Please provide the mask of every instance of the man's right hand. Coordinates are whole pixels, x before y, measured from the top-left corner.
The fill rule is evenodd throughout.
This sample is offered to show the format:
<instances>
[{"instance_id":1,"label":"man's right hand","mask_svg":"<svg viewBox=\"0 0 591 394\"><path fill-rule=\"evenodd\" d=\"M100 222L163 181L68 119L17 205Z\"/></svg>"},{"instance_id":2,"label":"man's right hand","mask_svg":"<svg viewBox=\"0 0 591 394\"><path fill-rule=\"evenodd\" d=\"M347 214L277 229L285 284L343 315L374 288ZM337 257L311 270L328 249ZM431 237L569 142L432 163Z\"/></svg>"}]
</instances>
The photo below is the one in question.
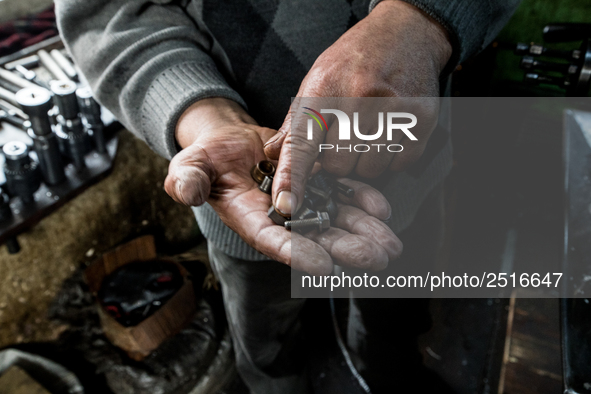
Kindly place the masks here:
<instances>
[{"instance_id":1,"label":"man's right hand","mask_svg":"<svg viewBox=\"0 0 591 394\"><path fill-rule=\"evenodd\" d=\"M284 263L295 269L318 275L325 275L332 271L333 263L371 270L379 270L385 268L390 260L397 258L402 250L401 242L388 227L379 220L389 217L391 209L385 197L376 190L364 184L344 179L340 180L356 190L354 199L341 201L336 222L329 230L321 234L313 233L304 236L274 224L267 216L267 212L272 203L270 196L261 192L250 174L251 168L260 161L266 159L263 149L263 144L276 134L275 130L261 127L235 102L221 98L199 100L185 111L177 123L176 138L182 149L171 161L164 188L175 201L191 206L199 206L208 201L226 225L236 232L251 246L271 259ZM291 201L279 201L278 208L282 203L290 208Z\"/></svg>"}]
</instances>

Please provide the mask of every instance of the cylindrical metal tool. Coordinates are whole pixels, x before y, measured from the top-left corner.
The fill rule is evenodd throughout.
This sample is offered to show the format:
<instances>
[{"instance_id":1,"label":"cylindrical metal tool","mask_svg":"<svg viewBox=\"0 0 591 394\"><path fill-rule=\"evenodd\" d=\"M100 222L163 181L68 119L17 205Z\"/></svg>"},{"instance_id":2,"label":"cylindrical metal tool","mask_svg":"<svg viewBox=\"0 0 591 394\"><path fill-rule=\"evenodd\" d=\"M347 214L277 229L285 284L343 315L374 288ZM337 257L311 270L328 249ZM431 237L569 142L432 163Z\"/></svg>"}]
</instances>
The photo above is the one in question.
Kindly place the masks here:
<instances>
[{"instance_id":1,"label":"cylindrical metal tool","mask_svg":"<svg viewBox=\"0 0 591 394\"><path fill-rule=\"evenodd\" d=\"M59 66L47 51L43 50L37 51L40 63L54 76L56 80L69 80L69 78L63 70Z\"/></svg>"},{"instance_id":2,"label":"cylindrical metal tool","mask_svg":"<svg viewBox=\"0 0 591 394\"><path fill-rule=\"evenodd\" d=\"M47 89L49 88L48 84L38 78L36 72L32 70L30 70L25 67L20 65L16 65L14 69L16 71L20 74L26 79L36 84L37 85Z\"/></svg>"},{"instance_id":3,"label":"cylindrical metal tool","mask_svg":"<svg viewBox=\"0 0 591 394\"><path fill-rule=\"evenodd\" d=\"M78 81L78 76L73 64L57 49L50 50L50 54L55 61L70 79L74 81Z\"/></svg>"},{"instance_id":4,"label":"cylindrical metal tool","mask_svg":"<svg viewBox=\"0 0 591 394\"><path fill-rule=\"evenodd\" d=\"M28 57L18 59L5 64L5 68L9 70L13 69L18 65L25 67L37 67L39 63L39 57L36 55L32 55L30 56L26 56Z\"/></svg>"},{"instance_id":5,"label":"cylindrical metal tool","mask_svg":"<svg viewBox=\"0 0 591 394\"><path fill-rule=\"evenodd\" d=\"M5 110L8 114L17 116L24 120L28 120L28 116L19 108L15 106L4 100L0 99L0 109L1 109ZM15 99L16 101L16 96Z\"/></svg>"},{"instance_id":6,"label":"cylindrical metal tool","mask_svg":"<svg viewBox=\"0 0 591 394\"><path fill-rule=\"evenodd\" d=\"M8 82L21 88L34 87L39 86L22 77L13 72L0 68L0 78Z\"/></svg>"},{"instance_id":7,"label":"cylindrical metal tool","mask_svg":"<svg viewBox=\"0 0 591 394\"><path fill-rule=\"evenodd\" d=\"M25 205L34 202L33 193L40 188L41 180L41 176L37 162L31 159L28 146L24 142L18 141L12 141L5 144L3 148L3 152L6 158L4 171L6 178L6 183L9 193L14 196L18 196Z\"/></svg>"},{"instance_id":8,"label":"cylindrical metal tool","mask_svg":"<svg viewBox=\"0 0 591 394\"><path fill-rule=\"evenodd\" d=\"M68 80L53 81L51 87L54 94L54 102L57 106L59 110L59 115L57 116L56 133L60 143L60 148L63 154L71 159L75 167L80 170L85 167L84 155L89 151L89 144L88 135L85 131L82 121L79 115L79 107L76 94L76 84Z\"/></svg>"},{"instance_id":9,"label":"cylindrical metal tool","mask_svg":"<svg viewBox=\"0 0 591 394\"><path fill-rule=\"evenodd\" d=\"M97 152L104 153L107 151L104 133L104 125L101 118L101 107L93 98L91 89L88 87L85 87L77 89L76 93L84 125L94 142Z\"/></svg>"},{"instance_id":10,"label":"cylindrical metal tool","mask_svg":"<svg viewBox=\"0 0 591 394\"><path fill-rule=\"evenodd\" d=\"M14 126L26 131L26 127L24 124L28 122L24 120L19 117L12 115L1 109L0 110L0 122L5 122L13 125Z\"/></svg>"},{"instance_id":11,"label":"cylindrical metal tool","mask_svg":"<svg viewBox=\"0 0 591 394\"><path fill-rule=\"evenodd\" d=\"M0 86L0 99L2 99L14 105L18 105L17 101L16 100L15 93L12 92Z\"/></svg>"},{"instance_id":12,"label":"cylindrical metal tool","mask_svg":"<svg viewBox=\"0 0 591 394\"><path fill-rule=\"evenodd\" d=\"M9 204L10 200L9 196L0 189L0 223L7 221L12 218L13 215ZM16 237L12 237L6 240L7 249L9 253L12 254L18 253L20 250L20 246Z\"/></svg>"},{"instance_id":13,"label":"cylindrical metal tool","mask_svg":"<svg viewBox=\"0 0 591 394\"><path fill-rule=\"evenodd\" d=\"M20 105L29 117L31 126L28 132L29 136L33 139L35 150L39 159L41 169L45 182L50 185L58 184L65 180L65 174L57 137L55 133L53 133L49 119L48 112L53 107L51 93L45 89L39 88L32 89L23 89L17 93L17 99Z\"/></svg>"}]
</instances>

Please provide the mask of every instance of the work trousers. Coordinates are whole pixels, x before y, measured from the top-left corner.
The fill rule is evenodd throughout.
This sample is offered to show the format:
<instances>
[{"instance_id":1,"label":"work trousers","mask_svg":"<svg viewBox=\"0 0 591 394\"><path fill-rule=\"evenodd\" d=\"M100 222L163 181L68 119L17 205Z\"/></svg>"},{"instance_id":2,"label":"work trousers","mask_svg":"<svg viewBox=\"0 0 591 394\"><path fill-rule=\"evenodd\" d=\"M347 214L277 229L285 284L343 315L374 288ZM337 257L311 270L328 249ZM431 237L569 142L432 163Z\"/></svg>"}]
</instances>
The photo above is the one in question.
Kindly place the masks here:
<instances>
[{"instance_id":1,"label":"work trousers","mask_svg":"<svg viewBox=\"0 0 591 394\"><path fill-rule=\"evenodd\" d=\"M274 261L248 261L230 257L209 242L209 254L213 269L221 285L227 317L236 355L237 368L241 376L253 394L273 394L310 393L311 388L306 371L305 344L300 338L302 330L301 314L307 299L291 298L291 268ZM350 303L347 332L343 334L357 366L374 393L390 393L412 385L412 380L417 378L422 361L417 348L417 336L429 329L428 299L395 299L356 298L353 291ZM384 273L386 275L396 267L410 266L416 263L423 265L432 264L437 256L443 234L443 188L440 184L427 196L411 225L398 235L404 245L404 252L399 259L391 263Z\"/></svg>"}]
</instances>

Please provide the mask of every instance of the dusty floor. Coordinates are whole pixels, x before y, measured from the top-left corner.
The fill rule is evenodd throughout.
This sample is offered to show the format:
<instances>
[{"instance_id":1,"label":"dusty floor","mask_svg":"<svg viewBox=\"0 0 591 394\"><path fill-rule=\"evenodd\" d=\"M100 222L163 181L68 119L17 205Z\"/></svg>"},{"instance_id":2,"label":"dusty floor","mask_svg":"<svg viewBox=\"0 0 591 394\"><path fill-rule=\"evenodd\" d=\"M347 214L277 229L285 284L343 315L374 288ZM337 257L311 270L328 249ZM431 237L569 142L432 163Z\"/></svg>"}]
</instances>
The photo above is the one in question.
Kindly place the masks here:
<instances>
[{"instance_id":1,"label":"dusty floor","mask_svg":"<svg viewBox=\"0 0 591 394\"><path fill-rule=\"evenodd\" d=\"M120 144L113 172L105 179L91 187L30 230L18 237L23 251L15 255L9 255L5 246L0 247L0 348L15 343L54 340L65 328L49 321L46 316L48 305L62 284L79 266L90 263L97 255L138 234L153 233L160 242L170 247L181 243L188 244L199 235L191 210L174 203L163 190L163 182L167 172L167 161L155 155L144 143L125 131L120 134Z\"/></svg>"}]
</instances>

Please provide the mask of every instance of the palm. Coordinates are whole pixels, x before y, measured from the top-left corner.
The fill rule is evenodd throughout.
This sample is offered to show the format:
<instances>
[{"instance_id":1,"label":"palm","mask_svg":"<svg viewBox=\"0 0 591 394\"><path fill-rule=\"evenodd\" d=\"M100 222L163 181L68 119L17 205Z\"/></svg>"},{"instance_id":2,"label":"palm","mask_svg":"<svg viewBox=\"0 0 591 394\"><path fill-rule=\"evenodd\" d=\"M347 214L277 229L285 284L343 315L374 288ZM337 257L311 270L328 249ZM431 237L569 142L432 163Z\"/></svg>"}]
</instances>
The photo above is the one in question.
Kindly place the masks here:
<instances>
[{"instance_id":1,"label":"palm","mask_svg":"<svg viewBox=\"0 0 591 394\"><path fill-rule=\"evenodd\" d=\"M400 243L390 230L378 220L352 205L363 207L363 196L376 191L362 184L350 181L359 192L354 201L340 205L336 226L321 234L313 232L304 236L286 230L267 217L267 212L272 203L270 196L261 192L250 174L250 169L258 162L265 159L263 144L276 131L252 125L242 126L232 125L218 129L199 139L179 153L172 161L167 182L167 191L176 199L188 205L200 205L206 201L213 207L224 223L237 233L251 246L273 259L287 264L296 269L315 274L326 274L332 271L333 262L350 266L367 266L374 269L384 268L389 260L399 255ZM175 185L176 191L169 185ZM363 255L363 261L358 260Z\"/></svg>"}]
</instances>

